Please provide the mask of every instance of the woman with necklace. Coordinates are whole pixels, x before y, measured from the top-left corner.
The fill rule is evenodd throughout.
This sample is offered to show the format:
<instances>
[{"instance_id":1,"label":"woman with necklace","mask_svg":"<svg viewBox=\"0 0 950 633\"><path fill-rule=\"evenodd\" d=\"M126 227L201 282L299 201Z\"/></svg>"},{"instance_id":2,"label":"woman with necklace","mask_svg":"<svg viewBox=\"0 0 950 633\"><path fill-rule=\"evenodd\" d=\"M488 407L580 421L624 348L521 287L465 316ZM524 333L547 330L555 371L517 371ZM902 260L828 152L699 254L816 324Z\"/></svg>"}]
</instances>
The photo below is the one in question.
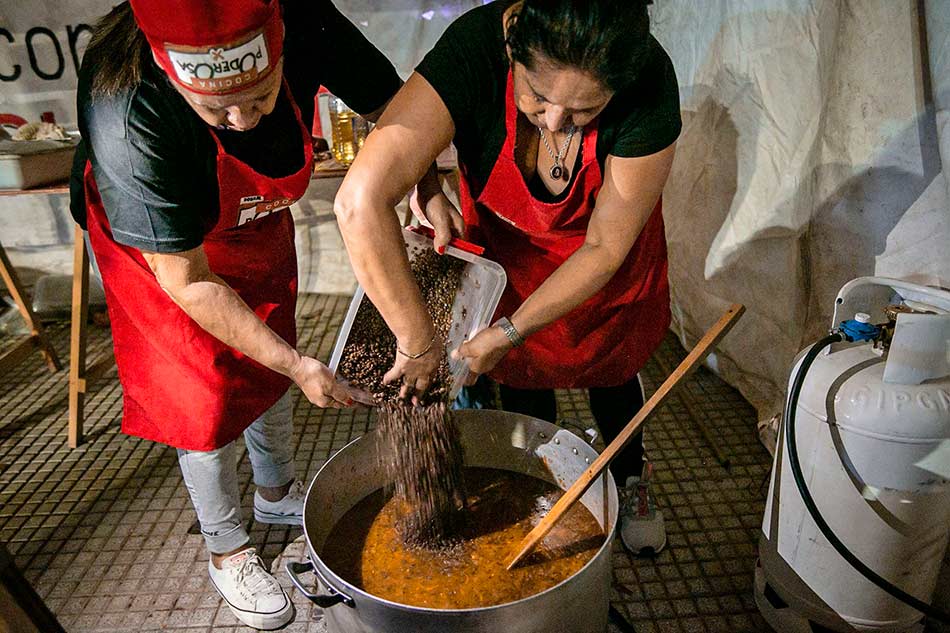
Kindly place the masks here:
<instances>
[{"instance_id":1,"label":"woman with necklace","mask_svg":"<svg viewBox=\"0 0 950 633\"><path fill-rule=\"evenodd\" d=\"M337 216L359 280L398 338L396 362L386 378L403 380L405 396L424 392L443 352L408 268L392 205L420 180L436 155L454 140L461 168L461 215L438 190L419 185L416 198L422 215L436 230L435 247L441 251L454 233L485 246L486 256L504 265L509 282L496 314L496 323L453 352L466 358L473 374L486 374L499 384L502 408L553 421L556 417L555 388L588 388L593 415L609 443L633 416L644 400L637 373L664 337L670 319L666 250L659 198L669 172L680 127L678 89L671 61L650 33L646 3L627 0L498 0L464 14L446 32L394 99L352 166L336 200ZM631 551L660 550L666 542L661 515L653 511L645 485L642 441L635 441L610 467L619 484L628 488L621 534Z\"/></svg>"}]
</instances>

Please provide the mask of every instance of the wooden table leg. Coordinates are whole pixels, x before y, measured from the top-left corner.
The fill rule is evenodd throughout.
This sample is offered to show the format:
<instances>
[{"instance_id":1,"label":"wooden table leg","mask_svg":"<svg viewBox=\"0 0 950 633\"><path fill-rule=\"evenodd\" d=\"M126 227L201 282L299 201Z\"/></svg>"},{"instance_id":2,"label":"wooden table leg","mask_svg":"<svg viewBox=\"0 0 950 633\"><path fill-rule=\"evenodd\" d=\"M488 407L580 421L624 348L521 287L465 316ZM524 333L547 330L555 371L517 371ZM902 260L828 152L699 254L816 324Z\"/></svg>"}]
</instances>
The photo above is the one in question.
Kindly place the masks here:
<instances>
[{"instance_id":1,"label":"wooden table leg","mask_svg":"<svg viewBox=\"0 0 950 633\"><path fill-rule=\"evenodd\" d=\"M82 229L77 224L75 228L74 245L70 352L68 444L70 448L75 448L83 442L83 408L87 384L86 369L86 331L88 316L89 270L89 260Z\"/></svg>"},{"instance_id":2,"label":"wooden table leg","mask_svg":"<svg viewBox=\"0 0 950 633\"><path fill-rule=\"evenodd\" d=\"M53 347L50 342L43 327L32 311L25 291L1 244L0 245L0 275L3 279L31 333L31 340L41 351L51 372L58 371L62 367Z\"/></svg>"}]
</instances>

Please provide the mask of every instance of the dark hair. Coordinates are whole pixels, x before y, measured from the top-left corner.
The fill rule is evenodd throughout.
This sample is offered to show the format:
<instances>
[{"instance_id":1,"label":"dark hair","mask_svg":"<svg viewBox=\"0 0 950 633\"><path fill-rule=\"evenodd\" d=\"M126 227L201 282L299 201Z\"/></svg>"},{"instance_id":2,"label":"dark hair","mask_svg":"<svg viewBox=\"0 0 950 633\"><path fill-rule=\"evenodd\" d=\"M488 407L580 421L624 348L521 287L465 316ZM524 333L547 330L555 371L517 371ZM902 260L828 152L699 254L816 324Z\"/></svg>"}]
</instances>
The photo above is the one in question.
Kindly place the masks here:
<instances>
[{"instance_id":1,"label":"dark hair","mask_svg":"<svg viewBox=\"0 0 950 633\"><path fill-rule=\"evenodd\" d=\"M147 64L153 63L150 48L144 35L136 23L129 2L123 2L115 7L97 22L84 56L94 65L91 83L91 93L93 97L109 97L136 88L140 83Z\"/></svg>"},{"instance_id":2,"label":"dark hair","mask_svg":"<svg viewBox=\"0 0 950 633\"><path fill-rule=\"evenodd\" d=\"M651 54L648 14L645 0L524 0L522 7L510 16L507 25L507 43L510 48L512 60L523 64L530 70L536 70L539 55L561 66L575 68L590 73L610 90L616 92L633 83Z\"/></svg>"}]
</instances>

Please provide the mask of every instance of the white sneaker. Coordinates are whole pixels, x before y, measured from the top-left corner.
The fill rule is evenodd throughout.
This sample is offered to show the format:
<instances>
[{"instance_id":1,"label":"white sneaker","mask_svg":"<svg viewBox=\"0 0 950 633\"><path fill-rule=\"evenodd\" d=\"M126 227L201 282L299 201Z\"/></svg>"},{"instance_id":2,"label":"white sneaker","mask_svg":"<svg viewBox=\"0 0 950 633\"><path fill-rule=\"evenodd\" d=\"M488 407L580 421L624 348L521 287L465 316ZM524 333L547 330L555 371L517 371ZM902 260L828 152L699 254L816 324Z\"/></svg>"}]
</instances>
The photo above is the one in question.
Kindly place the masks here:
<instances>
[{"instance_id":1,"label":"white sneaker","mask_svg":"<svg viewBox=\"0 0 950 633\"><path fill-rule=\"evenodd\" d=\"M291 486L287 495L279 501L273 502L265 500L258 491L255 491L254 500L254 516L256 521L264 523L302 526L304 503L306 492L302 481L296 480Z\"/></svg>"},{"instance_id":2,"label":"white sneaker","mask_svg":"<svg viewBox=\"0 0 950 633\"><path fill-rule=\"evenodd\" d=\"M224 559L221 569L217 569L209 559L209 572L212 584L228 605L234 615L243 623L253 628L264 630L279 629L294 619L295 612L292 602L274 577L263 566L262 562L252 547Z\"/></svg>"},{"instance_id":3,"label":"white sneaker","mask_svg":"<svg viewBox=\"0 0 950 633\"><path fill-rule=\"evenodd\" d=\"M652 464L648 462L644 466L642 477L627 477L621 510L621 539L628 550L633 554L646 556L658 554L665 546L667 541L663 514L655 509L649 490L649 480L652 473Z\"/></svg>"}]
</instances>

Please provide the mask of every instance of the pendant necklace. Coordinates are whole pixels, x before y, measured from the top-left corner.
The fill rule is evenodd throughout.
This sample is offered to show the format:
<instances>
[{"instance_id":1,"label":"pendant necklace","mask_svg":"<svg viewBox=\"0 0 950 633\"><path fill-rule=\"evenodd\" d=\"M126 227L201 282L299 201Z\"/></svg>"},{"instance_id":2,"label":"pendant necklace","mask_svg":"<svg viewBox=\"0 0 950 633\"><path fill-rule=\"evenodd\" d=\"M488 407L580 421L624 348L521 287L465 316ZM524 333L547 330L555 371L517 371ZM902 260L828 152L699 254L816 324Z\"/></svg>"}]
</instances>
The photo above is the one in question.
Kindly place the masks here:
<instances>
[{"instance_id":1,"label":"pendant necklace","mask_svg":"<svg viewBox=\"0 0 950 633\"><path fill-rule=\"evenodd\" d=\"M542 128L538 127L542 141L547 151L553 159L554 163L550 170L550 175L553 180L560 180L566 171L561 165L562 160L566 157L566 152L569 147L573 137L578 128L572 125L567 137L562 147L558 153L555 153L549 144Z\"/></svg>"}]
</instances>

